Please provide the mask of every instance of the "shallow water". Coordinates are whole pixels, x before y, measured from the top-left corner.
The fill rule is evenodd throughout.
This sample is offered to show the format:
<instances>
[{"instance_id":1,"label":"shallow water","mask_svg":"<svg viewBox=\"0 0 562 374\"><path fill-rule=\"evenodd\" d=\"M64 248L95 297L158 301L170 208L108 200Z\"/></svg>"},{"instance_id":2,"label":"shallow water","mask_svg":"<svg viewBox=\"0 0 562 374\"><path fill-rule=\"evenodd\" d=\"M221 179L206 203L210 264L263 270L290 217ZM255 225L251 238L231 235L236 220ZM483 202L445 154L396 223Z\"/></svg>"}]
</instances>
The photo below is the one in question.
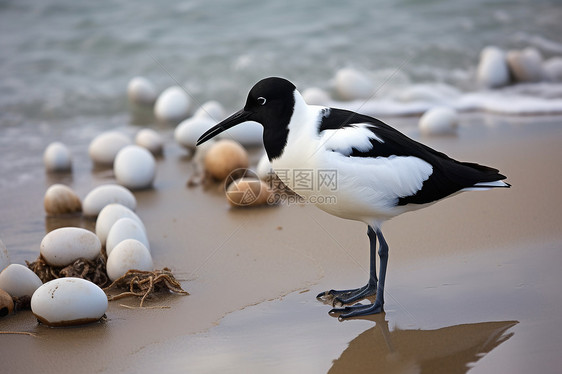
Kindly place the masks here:
<instances>
[{"instance_id":1,"label":"shallow water","mask_svg":"<svg viewBox=\"0 0 562 374\"><path fill-rule=\"evenodd\" d=\"M383 314L342 322L326 314L331 307L313 299L315 292L331 284L327 278L314 287L232 313L224 318L220 325L200 334L173 339L166 343L147 347L135 354L123 369L127 372L159 370L174 373L192 372L196 373L237 372L242 368L247 372L285 373L290 372L325 373L371 372L382 373L482 373L502 372L519 373L533 372L555 373L562 360L552 357L552 350L559 348L560 340L554 332L559 330L560 317L549 316L550 312L562 306L550 279L534 271L539 268L543 274L554 274L561 257L560 242L535 245L536 256L530 260L524 246L513 246L499 250L472 254L469 258L447 257L432 261L420 261L415 268L394 268L394 276L387 290L391 297ZM153 358L162 356L167 360L155 362Z\"/></svg>"},{"instance_id":2,"label":"shallow water","mask_svg":"<svg viewBox=\"0 0 562 374\"><path fill-rule=\"evenodd\" d=\"M384 0L369 4L359 1L340 2L315 0L306 2L292 1L281 3L245 1L169 1L164 5L145 0L96 3L78 3L68 0L43 2L29 0L17 2L5 1L0 2L0 30L2 34L0 64L0 121L2 127L30 122L77 125L81 116L101 125L124 112L126 101L123 93L129 79L136 75L143 75L154 81L160 89L180 82L198 102L216 98L230 109L239 106L249 86L264 76L273 75L286 76L303 88L314 86L328 88L330 79L338 68L351 66L370 74L379 86L398 66L404 66L387 86L426 82L445 82L462 89L474 87L473 75L480 50L489 43L506 49L535 46L547 57L562 54L562 46L560 42L562 10L558 1L521 0L517 1L400 1Z\"/></svg>"},{"instance_id":3,"label":"shallow water","mask_svg":"<svg viewBox=\"0 0 562 374\"><path fill-rule=\"evenodd\" d=\"M332 77L339 68L350 66L364 72L377 88L374 102L333 103L376 115L418 114L436 103L451 105L462 110L488 110L511 113L524 108L523 113L562 112L562 84L534 85L500 91L498 95L475 89L474 76L480 50L491 43L505 49L535 46L546 57L562 54L560 39L562 11L558 1L402 1L382 0L370 5L357 0L345 3L318 1L273 3L248 1L169 1L164 5L145 0L102 3L78 3L68 0L47 1L0 1L0 150L0 187L30 183L34 178L32 172L42 161L32 154L41 152L51 141L63 141L79 159L81 151L100 131L117 128L133 134L140 124L166 131L149 116L133 116L125 94L127 82L134 76L143 75L154 82L159 90L179 83L192 96L194 108L209 99L219 100L229 112L239 109L251 84L267 75L282 75L295 82L301 90L313 86L330 89ZM423 97L432 96L437 102L402 103L400 97L415 95L421 91ZM522 94L525 98L516 102L511 97Z\"/></svg>"}]
</instances>

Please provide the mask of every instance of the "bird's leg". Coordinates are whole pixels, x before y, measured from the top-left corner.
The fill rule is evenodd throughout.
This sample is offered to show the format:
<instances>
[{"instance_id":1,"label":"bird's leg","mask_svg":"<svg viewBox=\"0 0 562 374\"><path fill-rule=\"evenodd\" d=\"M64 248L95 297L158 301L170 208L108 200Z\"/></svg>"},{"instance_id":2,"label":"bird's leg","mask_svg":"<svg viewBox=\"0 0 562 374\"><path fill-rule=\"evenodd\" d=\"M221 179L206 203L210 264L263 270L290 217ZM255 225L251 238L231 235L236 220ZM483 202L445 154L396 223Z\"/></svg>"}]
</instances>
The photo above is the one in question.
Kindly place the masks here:
<instances>
[{"instance_id":1,"label":"bird's leg","mask_svg":"<svg viewBox=\"0 0 562 374\"><path fill-rule=\"evenodd\" d=\"M368 305L355 305L343 308L335 309L330 310L330 314L335 314L340 313L339 318L340 320L352 317L364 316L383 312L384 298L384 287L388 258L388 246L384 238L380 229L376 229L376 235L379 241L379 257L380 259L379 280L377 289L375 303Z\"/></svg>"},{"instance_id":2,"label":"bird's leg","mask_svg":"<svg viewBox=\"0 0 562 374\"><path fill-rule=\"evenodd\" d=\"M330 290L318 294L317 298L324 300L330 300L334 306L340 306L356 302L373 295L377 292L377 284L378 282L376 272L376 248L377 234L369 225L367 234L370 241L370 276L368 282L365 286L356 289L340 290Z\"/></svg>"}]
</instances>

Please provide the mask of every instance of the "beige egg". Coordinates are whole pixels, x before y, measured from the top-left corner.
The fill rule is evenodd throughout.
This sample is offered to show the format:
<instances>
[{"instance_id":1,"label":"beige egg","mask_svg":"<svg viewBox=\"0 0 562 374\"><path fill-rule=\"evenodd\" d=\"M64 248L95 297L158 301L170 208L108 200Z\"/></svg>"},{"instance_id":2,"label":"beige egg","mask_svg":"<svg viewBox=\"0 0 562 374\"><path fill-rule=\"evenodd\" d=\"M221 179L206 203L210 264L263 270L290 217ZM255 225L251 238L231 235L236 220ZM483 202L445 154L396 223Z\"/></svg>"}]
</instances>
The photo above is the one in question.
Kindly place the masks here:
<instances>
[{"instance_id":1,"label":"beige egg","mask_svg":"<svg viewBox=\"0 0 562 374\"><path fill-rule=\"evenodd\" d=\"M234 207L260 206L268 204L268 199L270 196L271 192L267 183L258 179L252 178L242 178L235 180L227 187L226 194L229 203Z\"/></svg>"},{"instance_id":2,"label":"beige egg","mask_svg":"<svg viewBox=\"0 0 562 374\"><path fill-rule=\"evenodd\" d=\"M47 214L51 216L80 212L82 208L81 200L71 188L62 184L54 184L47 189L44 198L44 208Z\"/></svg>"},{"instance_id":3,"label":"beige egg","mask_svg":"<svg viewBox=\"0 0 562 374\"><path fill-rule=\"evenodd\" d=\"M209 149L205 155L204 162L205 169L210 176L217 180L223 180L234 170L248 167L248 155L245 149L238 143L232 140L227 139L223 139L218 141Z\"/></svg>"},{"instance_id":4,"label":"beige egg","mask_svg":"<svg viewBox=\"0 0 562 374\"><path fill-rule=\"evenodd\" d=\"M10 314L13 311L14 305L12 297L5 291L1 289L0 290L0 318Z\"/></svg>"}]
</instances>

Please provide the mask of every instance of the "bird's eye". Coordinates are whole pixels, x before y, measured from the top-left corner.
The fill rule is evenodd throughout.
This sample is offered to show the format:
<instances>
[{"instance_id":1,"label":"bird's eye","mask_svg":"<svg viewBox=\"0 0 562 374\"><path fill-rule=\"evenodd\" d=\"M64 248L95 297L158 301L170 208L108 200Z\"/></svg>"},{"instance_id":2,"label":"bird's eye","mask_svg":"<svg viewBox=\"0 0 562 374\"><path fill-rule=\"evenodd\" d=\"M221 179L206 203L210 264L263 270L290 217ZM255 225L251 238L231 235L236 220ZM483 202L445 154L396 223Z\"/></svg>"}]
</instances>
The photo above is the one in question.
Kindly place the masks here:
<instances>
[{"instance_id":1,"label":"bird's eye","mask_svg":"<svg viewBox=\"0 0 562 374\"><path fill-rule=\"evenodd\" d=\"M266 104L266 99L263 97L259 97L257 98L257 102L259 105L263 105L262 106Z\"/></svg>"}]
</instances>

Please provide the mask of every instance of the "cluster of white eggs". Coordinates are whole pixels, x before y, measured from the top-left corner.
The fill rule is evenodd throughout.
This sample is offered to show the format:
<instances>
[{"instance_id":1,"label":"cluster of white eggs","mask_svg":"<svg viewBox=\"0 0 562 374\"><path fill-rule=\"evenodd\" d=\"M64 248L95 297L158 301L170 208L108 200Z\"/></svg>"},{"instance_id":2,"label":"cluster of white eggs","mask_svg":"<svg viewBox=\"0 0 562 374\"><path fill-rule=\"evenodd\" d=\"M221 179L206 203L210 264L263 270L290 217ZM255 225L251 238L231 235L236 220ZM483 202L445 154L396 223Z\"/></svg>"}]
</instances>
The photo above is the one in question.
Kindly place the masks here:
<instances>
[{"instance_id":1,"label":"cluster of white eggs","mask_svg":"<svg viewBox=\"0 0 562 374\"><path fill-rule=\"evenodd\" d=\"M91 160L98 166L112 167L118 183L130 189L144 189L152 186L156 172L156 163L155 156L161 154L163 149L163 139L156 131L147 128L139 130L135 137L135 143L129 136L122 132L113 130L104 132L95 137L90 143L88 151ZM44 152L43 158L45 167L48 172L67 172L71 170L72 164L72 158L71 153L67 146L58 141L49 144Z\"/></svg>"},{"instance_id":2,"label":"cluster of white eggs","mask_svg":"<svg viewBox=\"0 0 562 374\"><path fill-rule=\"evenodd\" d=\"M112 167L116 183L100 185L90 190L82 200L70 186L62 184L52 184L46 191L44 197L44 208L48 216L71 214L81 214L87 217L96 217L95 232L76 227L64 227L53 230L46 234L40 244L40 257L50 266L61 268L74 263L77 259L96 260L104 249L107 256L106 272L112 282L130 270L153 271L153 262L150 250L150 245L144 224L135 212L137 201L131 190L150 188L154 182L156 166L155 157L163 152L163 141L159 133L151 129L139 130L134 139L124 132L114 130L104 132L93 138L88 147L88 154L95 166ZM9 313L13 308L12 297L31 297L32 311L40 321L51 326L70 325L99 320L107 310L107 298L104 292L94 283L79 278L60 278L43 284L37 275L26 266L10 263L7 250L0 240L0 302L0 310L4 311L4 301L11 306L5 308ZM224 110L218 101L210 101L201 106L192 117L186 120L189 111L190 99L180 87L172 87L157 95L154 86L146 78L136 77L129 82L128 91L130 100L140 105L154 105L154 114L159 121L180 122L175 131L176 139L180 145L193 151L197 138L224 116ZM214 179L223 180L233 169L248 167L248 155L244 147L231 138L239 137L246 144L257 144L261 142L261 126L250 123L238 133L225 134L222 140L210 142L198 156ZM48 145L43 154L44 165L48 172L70 172L72 168L72 156L68 147L59 141Z\"/></svg>"},{"instance_id":3,"label":"cluster of white eggs","mask_svg":"<svg viewBox=\"0 0 562 374\"><path fill-rule=\"evenodd\" d=\"M493 88L505 86L512 83L527 82L554 81L562 82L562 57L556 56L546 60L537 49L530 47L525 48L521 50L511 50L506 52L497 47L492 46L488 46L481 51L477 74L478 80L480 84L488 88Z\"/></svg>"},{"instance_id":4,"label":"cluster of white eggs","mask_svg":"<svg viewBox=\"0 0 562 374\"><path fill-rule=\"evenodd\" d=\"M62 227L49 232L43 238L40 245L40 256L48 265L59 268L70 265L79 259L94 260L101 256L104 246L107 256L106 272L112 282L132 270L153 271L153 263L145 226L134 210L136 206L136 199L130 191L118 184L107 184L96 187L87 194L82 204L75 192L67 186L56 184L48 189L44 197L45 209L48 215L56 215L80 212L82 210L84 215L96 217L95 233L85 229L76 227ZM107 296L96 284L83 279L73 278L59 278L43 284L37 275L24 265L10 264L7 250L0 240L0 289L11 296L6 299L0 291L0 301L6 304L6 309L9 313L13 308L11 297L20 298L26 296L31 297L31 308L38 320L51 326L74 325L98 320L105 314L107 307ZM1 311L5 304L0 304Z\"/></svg>"}]
</instances>

